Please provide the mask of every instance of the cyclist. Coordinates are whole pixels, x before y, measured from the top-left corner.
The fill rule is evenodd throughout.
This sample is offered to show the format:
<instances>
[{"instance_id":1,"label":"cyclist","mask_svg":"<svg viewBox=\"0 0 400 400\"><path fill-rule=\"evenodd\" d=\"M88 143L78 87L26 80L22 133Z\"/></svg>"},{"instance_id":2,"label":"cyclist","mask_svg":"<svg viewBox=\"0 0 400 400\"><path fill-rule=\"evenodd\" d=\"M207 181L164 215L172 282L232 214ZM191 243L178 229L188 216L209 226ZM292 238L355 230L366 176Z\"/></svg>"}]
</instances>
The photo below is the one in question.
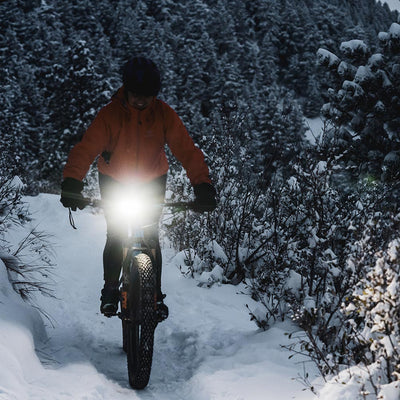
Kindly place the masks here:
<instances>
[{"instance_id":1,"label":"cyclist","mask_svg":"<svg viewBox=\"0 0 400 400\"><path fill-rule=\"evenodd\" d=\"M152 60L142 57L134 57L127 62L123 69L123 85L112 98L110 103L101 109L83 136L81 141L72 148L63 172L63 181L61 187L61 203L74 211L84 208L85 204L82 194L84 177L93 161L98 156L99 185L102 199L107 199L116 187L135 182L141 184L141 190L150 191L158 201L162 201L165 193L168 164L164 148L167 143L173 154L182 164L194 189L196 210L201 212L214 210L216 206L215 191L209 176L209 170L205 162L203 153L194 143L176 112L164 102L157 98L161 85L159 70ZM119 293L119 281L122 259L122 239L109 214L105 211L107 227L107 236L103 254L104 286L102 290L100 311L107 316L115 315L118 309ZM161 290L161 253L157 228L145 233L154 242L156 267L159 272L157 279L157 302L163 318L168 317L168 308L163 302L164 295Z\"/></svg>"}]
</instances>

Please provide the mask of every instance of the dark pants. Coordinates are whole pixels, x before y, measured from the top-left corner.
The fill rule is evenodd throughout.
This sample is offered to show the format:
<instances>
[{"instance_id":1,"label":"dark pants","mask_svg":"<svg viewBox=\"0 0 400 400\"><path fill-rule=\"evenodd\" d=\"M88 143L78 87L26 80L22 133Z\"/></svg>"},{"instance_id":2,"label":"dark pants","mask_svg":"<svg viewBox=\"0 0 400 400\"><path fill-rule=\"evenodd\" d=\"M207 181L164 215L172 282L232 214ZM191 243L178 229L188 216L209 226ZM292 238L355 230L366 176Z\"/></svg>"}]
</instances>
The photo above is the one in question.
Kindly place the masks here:
<instances>
[{"instance_id":1,"label":"dark pants","mask_svg":"<svg viewBox=\"0 0 400 400\"><path fill-rule=\"evenodd\" d=\"M107 225L107 237L103 255L104 280L106 285L118 286L123 258L123 240L125 235L118 228L105 207L104 211ZM157 284L159 295L161 295L161 277L162 261L161 250L159 240L158 221L161 214L161 209L154 218L157 223L144 232L146 240L150 243L153 250L155 265ZM160 177L141 186L142 190L149 192L156 202L162 203L164 200L166 186L167 174ZM99 173L99 179L100 191L102 199L108 200L114 191L119 189L124 186L109 176Z\"/></svg>"}]
</instances>

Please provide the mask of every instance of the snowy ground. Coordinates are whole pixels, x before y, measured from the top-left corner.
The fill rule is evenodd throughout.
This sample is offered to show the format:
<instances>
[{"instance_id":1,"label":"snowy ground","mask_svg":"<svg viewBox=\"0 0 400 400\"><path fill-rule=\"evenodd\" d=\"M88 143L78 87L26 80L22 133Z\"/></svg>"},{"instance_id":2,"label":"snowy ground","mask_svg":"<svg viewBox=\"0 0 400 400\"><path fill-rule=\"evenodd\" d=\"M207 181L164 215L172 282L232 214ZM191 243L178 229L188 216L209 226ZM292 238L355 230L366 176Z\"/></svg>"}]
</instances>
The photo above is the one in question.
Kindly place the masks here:
<instances>
[{"instance_id":1,"label":"snowy ground","mask_svg":"<svg viewBox=\"0 0 400 400\"><path fill-rule=\"evenodd\" d=\"M102 284L102 250L105 238L105 224L101 215L95 215L86 210L74 214L78 230L73 230L69 225L67 213L54 195L40 195L27 199L41 230L54 234L56 261L54 288L58 299L41 298L38 303L51 317L53 327L47 321L45 327L36 313L13 293L7 281L4 266L0 264L0 399L69 400L127 399L194 400L226 399L233 400L287 400L291 399L306 400L316 398L297 378L303 374L303 363L295 359L288 359L290 354L280 346L289 342L285 334L295 328L288 323L277 324L266 332L259 331L249 319L245 306L252 301L247 296L236 294L241 288L226 285L207 289L197 287L196 282L181 275L174 260L174 251L164 247L163 289L168 295L166 301L170 309L170 318L157 327L153 367L150 383L145 391L135 392L128 385L125 355L121 348L120 319L107 319L99 314L99 297ZM311 380L316 372L311 370Z\"/></svg>"}]
</instances>

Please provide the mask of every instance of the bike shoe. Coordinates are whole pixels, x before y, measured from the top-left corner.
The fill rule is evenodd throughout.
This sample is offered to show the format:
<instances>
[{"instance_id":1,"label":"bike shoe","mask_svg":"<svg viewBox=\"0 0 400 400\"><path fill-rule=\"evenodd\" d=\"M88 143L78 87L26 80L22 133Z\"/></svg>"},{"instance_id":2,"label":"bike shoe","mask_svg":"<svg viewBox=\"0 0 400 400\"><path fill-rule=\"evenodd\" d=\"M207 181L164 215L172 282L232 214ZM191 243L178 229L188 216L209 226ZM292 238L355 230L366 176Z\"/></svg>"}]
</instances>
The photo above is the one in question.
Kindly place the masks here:
<instances>
[{"instance_id":1,"label":"bike shoe","mask_svg":"<svg viewBox=\"0 0 400 400\"><path fill-rule=\"evenodd\" d=\"M157 322L161 322L168 318L169 312L169 310L162 300L161 301L157 301L156 306L156 318Z\"/></svg>"},{"instance_id":2,"label":"bike shoe","mask_svg":"<svg viewBox=\"0 0 400 400\"><path fill-rule=\"evenodd\" d=\"M100 299L101 301L100 311L107 317L110 317L116 315L118 309L118 305L120 294L119 289L115 287L111 287L105 286L101 292L102 295Z\"/></svg>"}]
</instances>

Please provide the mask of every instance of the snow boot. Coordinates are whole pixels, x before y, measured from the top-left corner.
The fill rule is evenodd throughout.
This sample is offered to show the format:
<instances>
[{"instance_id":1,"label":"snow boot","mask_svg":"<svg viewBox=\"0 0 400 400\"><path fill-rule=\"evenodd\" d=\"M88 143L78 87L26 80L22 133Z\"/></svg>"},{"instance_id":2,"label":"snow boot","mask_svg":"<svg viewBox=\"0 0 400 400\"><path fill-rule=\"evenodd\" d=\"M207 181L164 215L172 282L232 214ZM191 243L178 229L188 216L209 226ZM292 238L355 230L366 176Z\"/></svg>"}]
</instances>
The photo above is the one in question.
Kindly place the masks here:
<instances>
[{"instance_id":1,"label":"snow boot","mask_svg":"<svg viewBox=\"0 0 400 400\"><path fill-rule=\"evenodd\" d=\"M161 322L168 318L169 312L168 306L164 304L163 300L166 296L165 294L161 294L158 298L156 304L156 318L157 322Z\"/></svg>"},{"instance_id":2,"label":"snow boot","mask_svg":"<svg viewBox=\"0 0 400 400\"><path fill-rule=\"evenodd\" d=\"M118 308L118 304L120 297L119 287L114 285L105 285L101 292L101 304L100 309L101 313L105 315L106 317L110 317L116 315Z\"/></svg>"}]
</instances>

